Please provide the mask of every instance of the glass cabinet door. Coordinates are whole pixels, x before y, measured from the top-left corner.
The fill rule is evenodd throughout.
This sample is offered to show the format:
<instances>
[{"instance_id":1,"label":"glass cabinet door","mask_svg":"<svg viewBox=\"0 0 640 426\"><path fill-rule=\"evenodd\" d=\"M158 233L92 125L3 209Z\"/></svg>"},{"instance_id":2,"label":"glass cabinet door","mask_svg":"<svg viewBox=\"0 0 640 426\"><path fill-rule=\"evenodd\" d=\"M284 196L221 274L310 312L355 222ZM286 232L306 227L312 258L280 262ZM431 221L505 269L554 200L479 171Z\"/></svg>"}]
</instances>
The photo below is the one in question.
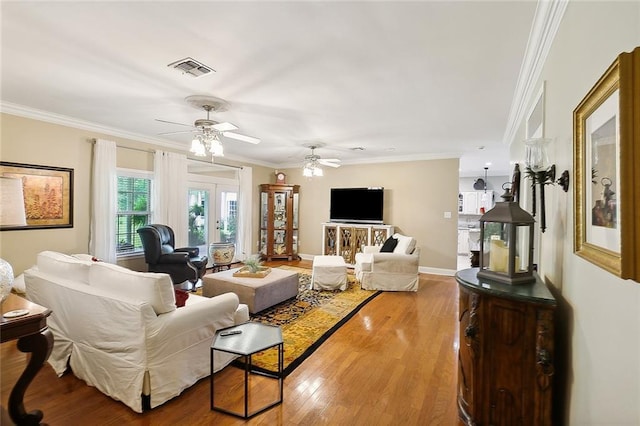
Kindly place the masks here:
<instances>
[{"instance_id":1,"label":"glass cabinet door","mask_svg":"<svg viewBox=\"0 0 640 426\"><path fill-rule=\"evenodd\" d=\"M261 226L262 230L267 228L268 220L268 193L266 192L261 192L261 200L260 204L261 214Z\"/></svg>"},{"instance_id":2,"label":"glass cabinet door","mask_svg":"<svg viewBox=\"0 0 640 426\"><path fill-rule=\"evenodd\" d=\"M280 229L276 229L278 230L274 230L274 248L273 252L277 255L285 254L287 252L286 247L286 230Z\"/></svg>"},{"instance_id":3,"label":"glass cabinet door","mask_svg":"<svg viewBox=\"0 0 640 426\"><path fill-rule=\"evenodd\" d=\"M292 251L294 255L297 255L298 251L298 230L296 229L294 229L292 233L293 238L292 245Z\"/></svg>"},{"instance_id":4,"label":"glass cabinet door","mask_svg":"<svg viewBox=\"0 0 640 426\"><path fill-rule=\"evenodd\" d=\"M268 255L267 250L267 230L269 222L268 196L268 192L261 192L260 197L260 239L259 252L264 256Z\"/></svg>"},{"instance_id":5,"label":"glass cabinet door","mask_svg":"<svg viewBox=\"0 0 640 426\"><path fill-rule=\"evenodd\" d=\"M287 192L276 192L273 198L274 206L274 228L285 228L287 224L287 219L286 200Z\"/></svg>"},{"instance_id":6,"label":"glass cabinet door","mask_svg":"<svg viewBox=\"0 0 640 426\"><path fill-rule=\"evenodd\" d=\"M298 214L299 194L294 192L293 197L293 227L294 229L298 229Z\"/></svg>"},{"instance_id":7,"label":"glass cabinet door","mask_svg":"<svg viewBox=\"0 0 640 426\"><path fill-rule=\"evenodd\" d=\"M263 230L260 230L260 252L261 254L266 256L267 254L267 232L265 229L261 229Z\"/></svg>"},{"instance_id":8,"label":"glass cabinet door","mask_svg":"<svg viewBox=\"0 0 640 426\"><path fill-rule=\"evenodd\" d=\"M298 250L298 221L299 216L298 212L299 212L298 208L299 204L299 196L298 192L293 194L292 209L293 213L292 222L293 231L292 232L292 253L297 256Z\"/></svg>"}]
</instances>

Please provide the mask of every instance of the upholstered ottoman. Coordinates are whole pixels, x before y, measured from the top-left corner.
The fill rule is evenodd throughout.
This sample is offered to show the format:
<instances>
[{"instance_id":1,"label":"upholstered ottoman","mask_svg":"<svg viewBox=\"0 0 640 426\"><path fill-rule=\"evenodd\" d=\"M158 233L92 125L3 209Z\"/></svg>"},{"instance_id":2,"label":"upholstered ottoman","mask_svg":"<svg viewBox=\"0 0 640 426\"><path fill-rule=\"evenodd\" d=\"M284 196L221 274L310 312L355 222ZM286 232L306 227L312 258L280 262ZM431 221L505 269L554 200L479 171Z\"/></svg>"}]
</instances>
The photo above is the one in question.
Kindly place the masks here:
<instances>
[{"instance_id":1,"label":"upholstered ottoman","mask_svg":"<svg viewBox=\"0 0 640 426\"><path fill-rule=\"evenodd\" d=\"M241 302L248 306L250 313L256 313L298 295L298 273L276 268L272 268L270 273L263 278L234 277L233 273L241 268L235 268L226 271L208 274L203 277L203 287L202 294L206 297L213 297L225 293L231 292L236 294Z\"/></svg>"},{"instance_id":2,"label":"upholstered ottoman","mask_svg":"<svg viewBox=\"0 0 640 426\"><path fill-rule=\"evenodd\" d=\"M347 286L347 268L343 256L315 256L313 260L312 273L312 288L318 290L336 290L334 289L346 290Z\"/></svg>"}]
</instances>

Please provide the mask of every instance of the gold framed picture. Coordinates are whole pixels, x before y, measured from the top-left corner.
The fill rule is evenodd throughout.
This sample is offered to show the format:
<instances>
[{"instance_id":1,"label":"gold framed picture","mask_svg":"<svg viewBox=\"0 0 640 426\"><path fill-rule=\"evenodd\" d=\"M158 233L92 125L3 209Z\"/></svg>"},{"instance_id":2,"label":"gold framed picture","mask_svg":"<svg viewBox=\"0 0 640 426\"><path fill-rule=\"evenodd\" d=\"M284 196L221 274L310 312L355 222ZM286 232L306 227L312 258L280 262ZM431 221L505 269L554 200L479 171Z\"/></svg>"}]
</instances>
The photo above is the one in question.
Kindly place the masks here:
<instances>
[{"instance_id":1,"label":"gold framed picture","mask_svg":"<svg viewBox=\"0 0 640 426\"><path fill-rule=\"evenodd\" d=\"M622 278L640 281L640 183L640 46L631 53L621 53L576 108L573 122L575 190L574 219L575 223L574 252L583 258Z\"/></svg>"},{"instance_id":2,"label":"gold framed picture","mask_svg":"<svg viewBox=\"0 0 640 426\"><path fill-rule=\"evenodd\" d=\"M0 162L0 176L9 178L20 179L22 183L26 221L26 225L12 226L0 226L0 231L10 230L56 228L68 228L73 227L73 179L74 169L66 168L6 162Z\"/></svg>"}]
</instances>

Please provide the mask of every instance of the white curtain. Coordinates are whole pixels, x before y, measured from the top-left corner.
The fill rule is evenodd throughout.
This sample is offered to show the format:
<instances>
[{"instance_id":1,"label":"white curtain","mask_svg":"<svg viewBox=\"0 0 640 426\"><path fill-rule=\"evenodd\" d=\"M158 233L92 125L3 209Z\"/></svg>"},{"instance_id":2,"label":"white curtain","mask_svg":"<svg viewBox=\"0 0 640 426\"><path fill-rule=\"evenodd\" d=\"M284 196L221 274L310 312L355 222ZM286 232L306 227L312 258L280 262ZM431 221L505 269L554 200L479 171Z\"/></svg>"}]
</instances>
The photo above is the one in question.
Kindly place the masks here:
<instances>
[{"instance_id":1,"label":"white curtain","mask_svg":"<svg viewBox=\"0 0 640 426\"><path fill-rule=\"evenodd\" d=\"M98 258L110 263L116 263L116 227L117 205L117 180L116 157L116 142L98 139L94 146L92 186L92 206L90 230L89 253Z\"/></svg>"},{"instance_id":2,"label":"white curtain","mask_svg":"<svg viewBox=\"0 0 640 426\"><path fill-rule=\"evenodd\" d=\"M153 213L153 223L165 224L174 230L176 247L183 247L187 245L188 239L188 199L187 156L182 154L160 151L156 151L154 157L154 186L152 203Z\"/></svg>"},{"instance_id":3,"label":"white curtain","mask_svg":"<svg viewBox=\"0 0 640 426\"><path fill-rule=\"evenodd\" d=\"M253 194L252 171L252 167L242 167L239 172L239 194L240 208L238 220L238 228L236 256L239 260L244 260L253 253L252 244L252 216Z\"/></svg>"}]
</instances>

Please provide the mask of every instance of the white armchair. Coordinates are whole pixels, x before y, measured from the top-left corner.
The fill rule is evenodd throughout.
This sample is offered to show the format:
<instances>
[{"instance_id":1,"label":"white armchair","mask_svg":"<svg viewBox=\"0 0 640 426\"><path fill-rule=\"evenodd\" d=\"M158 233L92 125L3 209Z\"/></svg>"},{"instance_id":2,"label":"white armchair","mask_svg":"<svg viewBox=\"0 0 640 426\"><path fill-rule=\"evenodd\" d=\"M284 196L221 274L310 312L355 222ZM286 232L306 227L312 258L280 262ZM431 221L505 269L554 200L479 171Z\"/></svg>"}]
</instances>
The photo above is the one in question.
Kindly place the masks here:
<instances>
[{"instance_id":1,"label":"white armchair","mask_svg":"<svg viewBox=\"0 0 640 426\"><path fill-rule=\"evenodd\" d=\"M355 274L363 289L393 291L417 291L418 287L420 250L415 245L415 239L395 233L393 237L397 239L398 243L393 252L380 252L382 246L365 246L363 252L356 254Z\"/></svg>"}]
</instances>

